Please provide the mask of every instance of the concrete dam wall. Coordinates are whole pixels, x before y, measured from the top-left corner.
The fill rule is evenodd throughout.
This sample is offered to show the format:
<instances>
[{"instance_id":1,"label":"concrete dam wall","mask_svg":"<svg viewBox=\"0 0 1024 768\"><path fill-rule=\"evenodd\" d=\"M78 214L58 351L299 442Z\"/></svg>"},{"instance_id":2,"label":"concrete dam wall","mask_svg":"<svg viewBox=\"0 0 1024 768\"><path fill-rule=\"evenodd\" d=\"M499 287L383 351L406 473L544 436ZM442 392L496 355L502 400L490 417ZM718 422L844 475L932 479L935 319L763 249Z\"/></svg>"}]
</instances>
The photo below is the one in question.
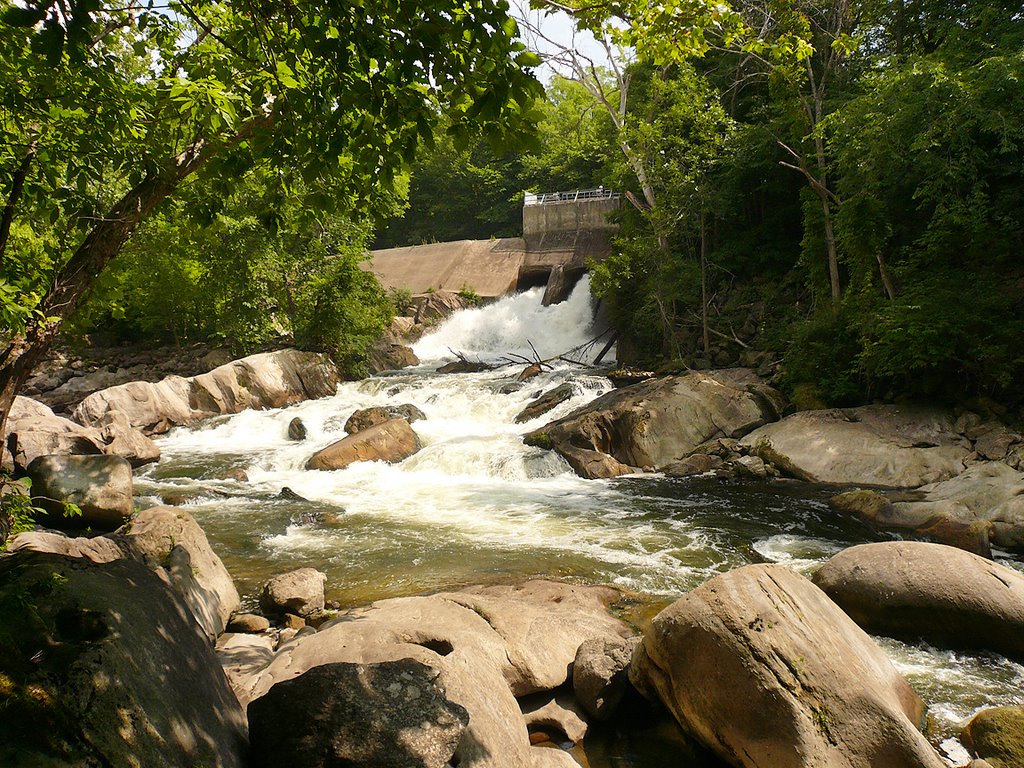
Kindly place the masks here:
<instances>
[{"instance_id":1,"label":"concrete dam wall","mask_svg":"<svg viewBox=\"0 0 1024 768\"><path fill-rule=\"evenodd\" d=\"M374 250L364 267L375 274L385 288L405 289L416 295L434 291L471 289L484 298L494 298L508 293L542 285L547 286L545 303L561 302L585 271L588 260L602 260L611 252L610 238L616 227L606 216L620 205L619 196L603 190L528 195L523 211L523 237L486 240L469 240Z\"/></svg>"}]
</instances>

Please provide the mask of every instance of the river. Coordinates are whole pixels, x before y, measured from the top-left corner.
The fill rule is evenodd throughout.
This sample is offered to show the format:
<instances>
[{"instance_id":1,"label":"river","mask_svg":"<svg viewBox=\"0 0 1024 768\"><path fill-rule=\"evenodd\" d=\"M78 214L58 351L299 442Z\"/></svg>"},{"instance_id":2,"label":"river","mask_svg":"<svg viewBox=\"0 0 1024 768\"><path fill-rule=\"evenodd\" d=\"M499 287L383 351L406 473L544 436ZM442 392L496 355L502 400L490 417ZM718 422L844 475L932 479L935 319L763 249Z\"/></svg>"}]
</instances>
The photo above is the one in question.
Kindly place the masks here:
<instances>
[{"instance_id":1,"label":"river","mask_svg":"<svg viewBox=\"0 0 1024 768\"><path fill-rule=\"evenodd\" d=\"M174 496L196 517L235 578L247 606L254 607L260 583L271 575L307 565L328 574L328 598L348 608L378 599L485 583L513 582L536 576L617 585L641 595L633 619L638 625L663 605L714 575L751 562L779 562L806 573L844 547L879 538L858 522L834 515L825 503L830 491L798 483L762 483L642 475L603 481L579 479L557 454L522 445L521 435L579 407L612 387L599 370L565 362L520 385L515 380L522 363L473 374L437 375L436 367L454 358L451 350L496 364L511 355L551 357L584 344L595 336L593 304L585 277L566 303L542 308L540 288L456 314L414 345L420 367L339 386L336 396L272 411L249 411L174 430L159 440L163 458L138 474L136 488L143 506ZM880 638L893 661L930 706L933 740L962 757L962 749L951 740L959 723L981 707L1021 702L1024 668L998 655L956 653ZM425 447L401 464L361 463L336 472L306 471L303 465L314 451L345 436L343 424L356 408L405 403L416 405L427 417L412 424ZM587 755L591 766L660 766L674 742L670 732L596 735ZM573 398L545 416L521 425L514 417L540 393L566 381L573 386ZM288 423L301 417L309 436L301 443L287 439ZM580 356L593 361L600 345L590 345ZM283 487L309 501L280 498ZM248 480L224 479L241 469ZM696 756L686 765L705 765Z\"/></svg>"}]
</instances>

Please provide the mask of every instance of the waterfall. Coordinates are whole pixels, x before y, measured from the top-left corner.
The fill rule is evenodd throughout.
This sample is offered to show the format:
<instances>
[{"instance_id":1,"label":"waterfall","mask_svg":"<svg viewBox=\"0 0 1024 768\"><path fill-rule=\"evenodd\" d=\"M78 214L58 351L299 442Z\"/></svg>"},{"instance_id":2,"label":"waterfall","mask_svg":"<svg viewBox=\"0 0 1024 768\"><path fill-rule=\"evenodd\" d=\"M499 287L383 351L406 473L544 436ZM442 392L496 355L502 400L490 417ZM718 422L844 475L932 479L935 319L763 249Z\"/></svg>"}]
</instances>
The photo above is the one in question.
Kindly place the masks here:
<instances>
[{"instance_id":1,"label":"waterfall","mask_svg":"<svg viewBox=\"0 0 1024 768\"><path fill-rule=\"evenodd\" d=\"M584 275L565 302L545 307L541 303L544 288L533 288L522 293L504 297L488 305L455 313L431 333L425 336L412 347L422 362L432 364L453 358L453 350L469 358L493 362L511 354L534 358L530 343L542 358L553 357L586 344L605 328L594 328L594 300L590 292L589 276ZM586 351L585 360L592 361L600 351L602 344L598 343Z\"/></svg>"}]
</instances>

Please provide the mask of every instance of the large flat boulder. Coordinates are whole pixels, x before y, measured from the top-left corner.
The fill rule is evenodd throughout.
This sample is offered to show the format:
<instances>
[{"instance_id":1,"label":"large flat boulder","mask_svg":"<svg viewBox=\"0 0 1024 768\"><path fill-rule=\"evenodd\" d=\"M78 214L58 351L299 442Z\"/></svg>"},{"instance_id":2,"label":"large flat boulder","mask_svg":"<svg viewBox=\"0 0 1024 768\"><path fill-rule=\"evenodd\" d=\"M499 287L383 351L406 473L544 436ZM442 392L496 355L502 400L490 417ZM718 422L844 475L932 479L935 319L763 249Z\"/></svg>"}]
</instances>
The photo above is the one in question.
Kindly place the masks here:
<instances>
[{"instance_id":1,"label":"large flat boulder","mask_svg":"<svg viewBox=\"0 0 1024 768\"><path fill-rule=\"evenodd\" d=\"M753 565L730 571L703 584L657 615L634 656L629 675L641 690L658 697L683 727L730 764L747 768L802 768L810 765L838 768L939 768L946 764L918 730L926 707L872 639L810 581L781 565Z\"/></svg>"},{"instance_id":2,"label":"large flat boulder","mask_svg":"<svg viewBox=\"0 0 1024 768\"><path fill-rule=\"evenodd\" d=\"M232 693L211 645L177 594L152 570L129 559L97 564L89 559L26 551L0 557L0 604L20 606L17 620L6 621L0 637L0 670L5 684L0 688L0 764L13 768L58 765L149 766L231 768L245 766L246 728L244 713Z\"/></svg>"},{"instance_id":3,"label":"large flat boulder","mask_svg":"<svg viewBox=\"0 0 1024 768\"><path fill-rule=\"evenodd\" d=\"M576 472L586 477L604 477L633 471L637 468L663 468L684 459L709 440L722 437L737 438L778 417L779 396L749 371L736 369L704 373L697 372L648 380L610 392L568 415L528 434L525 439L528 444L552 448L566 459ZM599 455L608 457L613 461L599 461Z\"/></svg>"},{"instance_id":4,"label":"large flat boulder","mask_svg":"<svg viewBox=\"0 0 1024 768\"><path fill-rule=\"evenodd\" d=\"M870 405L857 408L800 412L754 430L740 440L740 445L788 475L810 482L913 488L947 479L962 473L972 445L956 430L952 413L923 406Z\"/></svg>"},{"instance_id":5,"label":"large flat boulder","mask_svg":"<svg viewBox=\"0 0 1024 768\"><path fill-rule=\"evenodd\" d=\"M323 355L290 349L249 356L218 367L209 372L190 378L171 376L155 383L139 381L113 387L93 393L80 403L72 414L77 422L90 426L97 424L109 411L123 412L132 426L149 435L163 433L173 427L187 424L216 415L236 413L246 409L276 408L310 399L333 395L341 378L335 366Z\"/></svg>"},{"instance_id":6,"label":"large flat boulder","mask_svg":"<svg viewBox=\"0 0 1024 768\"><path fill-rule=\"evenodd\" d=\"M374 425L335 442L315 453L306 463L306 469L317 470L333 470L342 469L353 463L361 461L382 461L390 463L397 463L417 452L420 447L419 439L405 418L392 418Z\"/></svg>"},{"instance_id":7,"label":"large flat boulder","mask_svg":"<svg viewBox=\"0 0 1024 768\"><path fill-rule=\"evenodd\" d=\"M244 704L263 695L280 681L289 680L315 666L338 662L368 665L409 658L439 670L438 680L449 699L467 710L471 718L454 756L462 768L534 768L527 728L515 696L556 688L566 683L577 649L585 640L595 637L610 639L628 634L627 627L608 613L606 606L620 595L616 590L598 587L583 587L539 581L516 587L480 587L429 596L389 599L352 611L321 627L317 633L300 636L284 645L265 668L240 670L232 682Z\"/></svg>"},{"instance_id":8,"label":"large flat boulder","mask_svg":"<svg viewBox=\"0 0 1024 768\"><path fill-rule=\"evenodd\" d=\"M842 551L822 566L812 580L858 624L872 633L924 639L930 643L997 652L1024 659L1024 574L963 550L943 545L923 542L896 541L858 545Z\"/></svg>"}]
</instances>

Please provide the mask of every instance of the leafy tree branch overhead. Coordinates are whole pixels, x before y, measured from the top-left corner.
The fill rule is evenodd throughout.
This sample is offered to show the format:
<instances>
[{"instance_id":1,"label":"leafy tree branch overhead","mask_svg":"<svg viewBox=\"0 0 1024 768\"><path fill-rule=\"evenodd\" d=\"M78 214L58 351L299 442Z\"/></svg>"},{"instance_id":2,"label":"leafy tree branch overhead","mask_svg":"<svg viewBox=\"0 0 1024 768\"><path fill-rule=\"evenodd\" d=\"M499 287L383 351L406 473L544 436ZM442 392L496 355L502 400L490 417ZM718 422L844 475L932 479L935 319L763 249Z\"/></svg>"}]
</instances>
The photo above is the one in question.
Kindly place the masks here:
<instances>
[{"instance_id":1,"label":"leafy tree branch overhead","mask_svg":"<svg viewBox=\"0 0 1024 768\"><path fill-rule=\"evenodd\" d=\"M539 115L533 104L543 91L529 69L538 62L517 40L517 28L502 0L440 0L412 5L395 0L302 4L279 0L232 3L174 2L160 7L134 2L111 4L90 0L72 4L45 1L26 5L4 2L0 40L0 186L4 199L0 246L4 266L0 294L8 338L0 357L0 427L16 393L57 332L143 220L194 178L234 180L255 166L273 166L284 185L303 190L306 209L315 215L372 207L378 190L387 190L422 142L431 142L440 119L458 143L480 134L496 144L529 142Z\"/></svg>"}]
</instances>

